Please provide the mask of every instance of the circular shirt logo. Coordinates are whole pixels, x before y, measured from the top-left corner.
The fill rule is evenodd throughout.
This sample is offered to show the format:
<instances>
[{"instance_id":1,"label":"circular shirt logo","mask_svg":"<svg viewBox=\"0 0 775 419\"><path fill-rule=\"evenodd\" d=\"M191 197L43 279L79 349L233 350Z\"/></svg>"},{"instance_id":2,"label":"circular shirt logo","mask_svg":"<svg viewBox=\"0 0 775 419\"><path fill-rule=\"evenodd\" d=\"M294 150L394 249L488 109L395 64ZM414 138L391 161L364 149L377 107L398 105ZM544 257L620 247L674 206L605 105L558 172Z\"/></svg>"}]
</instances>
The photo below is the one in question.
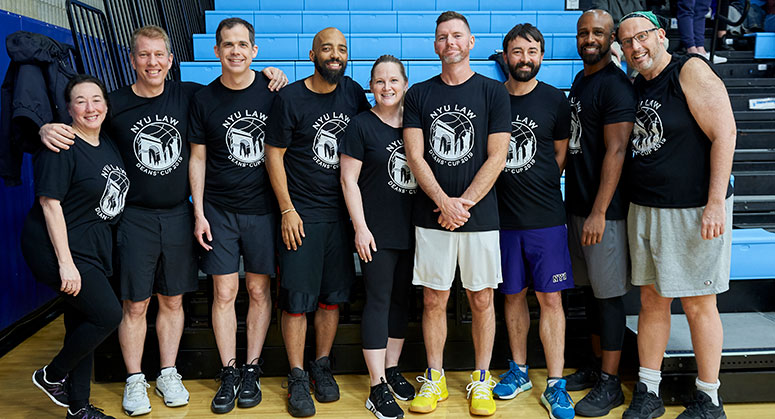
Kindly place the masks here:
<instances>
[{"instance_id":1,"label":"circular shirt logo","mask_svg":"<svg viewBox=\"0 0 775 419\"><path fill-rule=\"evenodd\" d=\"M388 173L391 180L399 187L408 190L415 190L417 187L417 182L409 167L403 145L393 150L388 161Z\"/></svg>"},{"instance_id":2,"label":"circular shirt logo","mask_svg":"<svg viewBox=\"0 0 775 419\"><path fill-rule=\"evenodd\" d=\"M328 164L335 165L339 163L338 146L338 140L344 133L347 126L347 122L335 118L327 121L321 125L317 132L313 142L313 150L316 156L323 162Z\"/></svg>"},{"instance_id":3,"label":"circular shirt logo","mask_svg":"<svg viewBox=\"0 0 775 419\"><path fill-rule=\"evenodd\" d=\"M506 168L511 169L520 169L532 161L536 153L536 147L537 141L534 133L529 126L519 121L512 121L512 132L506 162Z\"/></svg>"},{"instance_id":4,"label":"circular shirt logo","mask_svg":"<svg viewBox=\"0 0 775 419\"><path fill-rule=\"evenodd\" d=\"M650 106L640 105L636 113L636 118L631 137L631 142L633 146L633 153L636 155L647 155L657 150L664 144L665 140L663 136L663 128L661 120L656 110Z\"/></svg>"},{"instance_id":5,"label":"circular shirt logo","mask_svg":"<svg viewBox=\"0 0 775 419\"><path fill-rule=\"evenodd\" d=\"M257 162L264 158L264 143L265 133L264 131L265 123L258 118L254 117L246 116L235 121L228 129L226 135L226 142L230 155L239 162L251 164Z\"/></svg>"},{"instance_id":6,"label":"circular shirt logo","mask_svg":"<svg viewBox=\"0 0 775 419\"><path fill-rule=\"evenodd\" d=\"M136 135L134 141L134 152L138 162L146 168L153 171L161 171L170 167L178 161L181 155L182 143L181 135L174 126L164 122L157 121L144 126Z\"/></svg>"},{"instance_id":7,"label":"circular shirt logo","mask_svg":"<svg viewBox=\"0 0 775 419\"><path fill-rule=\"evenodd\" d=\"M431 132L430 145L433 153L441 159L447 161L456 161L467 155L472 150L474 143L474 128L469 118L461 112L454 111L450 111L442 114L434 120L431 126Z\"/></svg>"}]
</instances>

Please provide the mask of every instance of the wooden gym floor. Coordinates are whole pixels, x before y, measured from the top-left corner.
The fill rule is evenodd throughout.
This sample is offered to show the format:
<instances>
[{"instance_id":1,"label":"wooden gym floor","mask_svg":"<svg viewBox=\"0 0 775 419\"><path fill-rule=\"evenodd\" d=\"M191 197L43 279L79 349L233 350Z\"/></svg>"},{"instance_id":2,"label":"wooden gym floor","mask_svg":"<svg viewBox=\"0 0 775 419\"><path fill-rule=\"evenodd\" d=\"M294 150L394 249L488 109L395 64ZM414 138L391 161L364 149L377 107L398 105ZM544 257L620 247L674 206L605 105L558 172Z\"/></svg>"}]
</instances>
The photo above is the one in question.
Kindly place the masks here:
<instances>
[{"instance_id":1,"label":"wooden gym floor","mask_svg":"<svg viewBox=\"0 0 775 419\"><path fill-rule=\"evenodd\" d=\"M63 321L60 317L0 359L0 417L4 419L19 418L64 418L66 410L56 406L31 383L32 372L49 361L60 347L64 333ZM317 418L375 418L364 406L368 394L368 377L364 375L336 375L343 397L337 402L326 404L316 403ZM187 406L176 408L167 408L155 394L153 381L149 390L153 411L142 418L197 418L218 416L210 412L210 402L218 386L216 380L190 380L184 382L191 394L191 402ZM498 401L495 417L512 418L548 418L547 412L540 403L540 395L546 379L546 370L530 370L531 379L535 386L532 390L509 401ZM283 377L267 377L262 379L263 400L261 404L251 409L235 409L226 416L231 417L243 417L290 418L286 411L285 404L287 393L282 387ZM447 372L450 399L439 404L436 412L424 416L408 413L408 402L399 402L407 413L406 417L449 418L464 418L469 417L465 388L470 379L468 372ZM119 419L126 418L121 408L123 383L92 384L92 403ZM729 419L775 418L775 403L756 404L732 404L725 407ZM664 418L675 418L684 408L670 405ZM621 418L625 405L611 411L607 418ZM630 402L633 383L629 382L625 384L626 403ZM571 397L576 401L583 397L584 392L572 392ZM411 381L416 374L407 372L406 377ZM503 372L494 370L494 374Z\"/></svg>"}]
</instances>

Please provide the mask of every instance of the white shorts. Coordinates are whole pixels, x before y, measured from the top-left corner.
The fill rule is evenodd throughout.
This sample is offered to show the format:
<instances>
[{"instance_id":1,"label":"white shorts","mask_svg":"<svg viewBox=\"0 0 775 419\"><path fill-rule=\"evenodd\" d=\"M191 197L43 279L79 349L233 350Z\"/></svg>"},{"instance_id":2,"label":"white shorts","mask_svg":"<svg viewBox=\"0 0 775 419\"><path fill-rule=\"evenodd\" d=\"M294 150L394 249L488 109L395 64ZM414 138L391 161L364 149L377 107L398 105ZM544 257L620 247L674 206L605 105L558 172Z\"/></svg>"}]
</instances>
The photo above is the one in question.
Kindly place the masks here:
<instances>
[{"instance_id":1,"label":"white shorts","mask_svg":"<svg viewBox=\"0 0 775 419\"><path fill-rule=\"evenodd\" d=\"M497 288L502 281L499 236L499 231L467 232L455 232L415 227L416 239L413 280L411 284L422 286L441 291L445 291L451 288L455 275L456 266L460 266L460 274L463 287L470 291L478 291L488 288Z\"/></svg>"}]
</instances>

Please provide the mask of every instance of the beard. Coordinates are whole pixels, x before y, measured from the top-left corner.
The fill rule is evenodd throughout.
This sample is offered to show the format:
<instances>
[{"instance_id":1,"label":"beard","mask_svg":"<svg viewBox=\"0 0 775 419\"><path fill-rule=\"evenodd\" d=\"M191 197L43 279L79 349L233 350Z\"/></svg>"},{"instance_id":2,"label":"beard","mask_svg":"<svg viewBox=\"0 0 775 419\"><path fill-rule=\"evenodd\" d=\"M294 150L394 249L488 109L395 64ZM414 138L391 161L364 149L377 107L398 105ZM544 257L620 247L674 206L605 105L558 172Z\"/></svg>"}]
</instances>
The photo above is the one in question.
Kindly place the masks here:
<instances>
[{"instance_id":1,"label":"beard","mask_svg":"<svg viewBox=\"0 0 775 419\"><path fill-rule=\"evenodd\" d=\"M536 66L536 65L531 62L523 62L509 67L509 71L512 78L517 81L522 82L526 82L532 79L536 76L540 69L540 64ZM523 65L530 67L531 71L526 71L518 70L517 68Z\"/></svg>"},{"instance_id":2,"label":"beard","mask_svg":"<svg viewBox=\"0 0 775 419\"><path fill-rule=\"evenodd\" d=\"M315 68L317 72L321 75L326 82L333 85L337 85L343 76L344 75L347 63L345 60L344 62L337 60L329 60L324 62L316 58L314 61ZM327 63L338 62L342 65L338 70L331 70L326 67Z\"/></svg>"},{"instance_id":3,"label":"beard","mask_svg":"<svg viewBox=\"0 0 775 419\"><path fill-rule=\"evenodd\" d=\"M588 44L584 44L579 50L579 54L585 64L592 65L597 63L601 61L605 55L609 53L610 49L610 44L606 45L600 44L599 49L597 53L593 55L584 55L583 50Z\"/></svg>"}]
</instances>

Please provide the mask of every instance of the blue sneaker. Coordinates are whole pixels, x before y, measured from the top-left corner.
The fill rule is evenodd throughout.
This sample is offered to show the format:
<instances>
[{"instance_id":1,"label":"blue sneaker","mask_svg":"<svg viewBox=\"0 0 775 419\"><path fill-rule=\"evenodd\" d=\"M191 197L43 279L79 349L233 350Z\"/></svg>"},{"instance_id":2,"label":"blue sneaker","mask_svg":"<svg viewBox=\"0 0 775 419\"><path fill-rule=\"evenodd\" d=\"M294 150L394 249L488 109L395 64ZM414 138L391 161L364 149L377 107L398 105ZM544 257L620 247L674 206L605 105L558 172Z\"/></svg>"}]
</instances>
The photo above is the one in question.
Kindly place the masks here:
<instances>
[{"instance_id":1,"label":"blue sneaker","mask_svg":"<svg viewBox=\"0 0 775 419\"><path fill-rule=\"evenodd\" d=\"M527 371L523 373L515 362L509 359L509 370L500 376L501 380L492 390L494 396L500 399L512 399L517 396L520 392L526 391L532 389L532 384L528 376Z\"/></svg>"},{"instance_id":2,"label":"blue sneaker","mask_svg":"<svg viewBox=\"0 0 775 419\"><path fill-rule=\"evenodd\" d=\"M549 412L549 417L552 419L572 419L575 417L574 406L570 396L567 392L565 387L567 382L563 379L561 379L553 386L548 386L541 397L542 404L546 407Z\"/></svg>"}]
</instances>

